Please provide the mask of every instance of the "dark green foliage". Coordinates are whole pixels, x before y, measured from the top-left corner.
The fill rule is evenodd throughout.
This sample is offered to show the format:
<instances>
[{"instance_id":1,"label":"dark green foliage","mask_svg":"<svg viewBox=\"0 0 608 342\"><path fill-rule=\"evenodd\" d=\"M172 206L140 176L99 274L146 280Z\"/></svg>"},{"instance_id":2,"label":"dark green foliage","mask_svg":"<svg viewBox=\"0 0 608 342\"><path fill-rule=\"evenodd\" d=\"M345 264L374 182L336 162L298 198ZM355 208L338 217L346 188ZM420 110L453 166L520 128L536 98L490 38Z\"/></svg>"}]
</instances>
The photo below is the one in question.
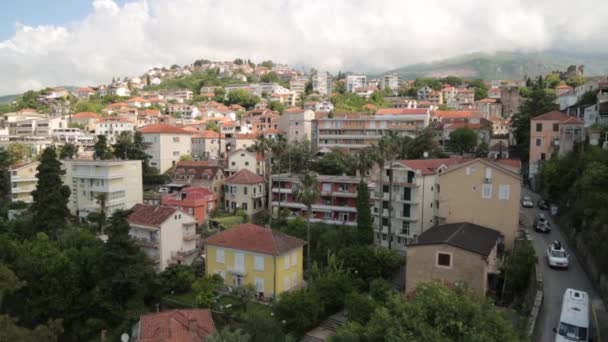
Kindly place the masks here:
<instances>
[{"instance_id":1,"label":"dark green foliage","mask_svg":"<svg viewBox=\"0 0 608 342\"><path fill-rule=\"evenodd\" d=\"M488 156L489 151L489 147L487 143L486 142L482 142L476 147L475 152L476 157L483 158L487 158Z\"/></svg>"},{"instance_id":2,"label":"dark green foliage","mask_svg":"<svg viewBox=\"0 0 608 342\"><path fill-rule=\"evenodd\" d=\"M270 109L278 112L281 113L285 110L285 105L282 103L278 101L270 101L268 104L268 108Z\"/></svg>"},{"instance_id":3,"label":"dark green foliage","mask_svg":"<svg viewBox=\"0 0 608 342\"><path fill-rule=\"evenodd\" d=\"M460 154L469 153L473 152L477 144L478 136L476 132L471 129L467 127L461 127L451 132L449 136L449 144L451 151L456 152Z\"/></svg>"},{"instance_id":4,"label":"dark green foliage","mask_svg":"<svg viewBox=\"0 0 608 342\"><path fill-rule=\"evenodd\" d=\"M504 281L506 281L506 288L509 293L517 297L524 295L529 285L536 261L536 255L533 246L529 243L525 243L523 247L508 256L505 264L503 267Z\"/></svg>"},{"instance_id":5,"label":"dark green foliage","mask_svg":"<svg viewBox=\"0 0 608 342\"><path fill-rule=\"evenodd\" d=\"M98 134L96 143L94 145L94 158L102 160L109 159L113 156L110 149L107 143L107 139L105 135L99 135Z\"/></svg>"},{"instance_id":6,"label":"dark green foliage","mask_svg":"<svg viewBox=\"0 0 608 342\"><path fill-rule=\"evenodd\" d=\"M195 280L195 274L194 270L192 266L184 265L173 264L166 268L163 272L159 274L162 286L164 292L169 293L184 293L190 291Z\"/></svg>"},{"instance_id":7,"label":"dark green foliage","mask_svg":"<svg viewBox=\"0 0 608 342\"><path fill-rule=\"evenodd\" d=\"M322 175L333 175L352 174L353 171L348 162L348 156L346 153L339 150L335 150L325 154L316 162L314 167L315 171Z\"/></svg>"},{"instance_id":8,"label":"dark green foliage","mask_svg":"<svg viewBox=\"0 0 608 342\"><path fill-rule=\"evenodd\" d=\"M350 271L356 276L367 282L377 278L390 278L399 267L405 264L405 259L397 253L393 251L373 246L360 246L355 245L339 249L337 252L338 259L343 263L345 268Z\"/></svg>"},{"instance_id":9,"label":"dark green foliage","mask_svg":"<svg viewBox=\"0 0 608 342\"><path fill-rule=\"evenodd\" d=\"M285 322L284 326L287 331L292 332L298 336L302 335L317 324L323 314L323 306L315 292L309 289L301 289L281 294L279 299L273 308L279 322Z\"/></svg>"},{"instance_id":10,"label":"dark green foliage","mask_svg":"<svg viewBox=\"0 0 608 342\"><path fill-rule=\"evenodd\" d=\"M432 130L429 128L425 128L419 135L410 142L407 151L407 159L419 159L424 158L424 152L427 152L429 158L435 158L442 157L443 154L440 149L438 144L434 138Z\"/></svg>"},{"instance_id":11,"label":"dark green foliage","mask_svg":"<svg viewBox=\"0 0 608 342\"><path fill-rule=\"evenodd\" d=\"M263 316L259 314L249 313L245 315L244 329L250 336L250 342L264 342L268 341L285 342L289 341L289 340L282 330L281 324L271 317Z\"/></svg>"},{"instance_id":12,"label":"dark green foliage","mask_svg":"<svg viewBox=\"0 0 608 342\"><path fill-rule=\"evenodd\" d=\"M260 102L260 98L258 96L254 95L247 91L242 89L231 90L228 96L226 102L225 100L225 105L238 104L248 109L253 108L256 104Z\"/></svg>"},{"instance_id":13,"label":"dark green foliage","mask_svg":"<svg viewBox=\"0 0 608 342\"><path fill-rule=\"evenodd\" d=\"M453 86L460 86L463 82L463 81L460 77L452 76L448 76L439 80L442 81L440 82L449 84Z\"/></svg>"},{"instance_id":14,"label":"dark green foliage","mask_svg":"<svg viewBox=\"0 0 608 342\"><path fill-rule=\"evenodd\" d=\"M368 185L364 181L360 181L357 188L357 225L359 237L359 242L362 244L369 244L373 243L373 219L371 215L371 209L369 200L370 196Z\"/></svg>"},{"instance_id":15,"label":"dark green foliage","mask_svg":"<svg viewBox=\"0 0 608 342\"><path fill-rule=\"evenodd\" d=\"M474 80L468 81L468 83L469 87L473 87L475 92L474 97L475 101L480 100L488 97L488 88L484 81L480 79L476 79L478 80Z\"/></svg>"},{"instance_id":16,"label":"dark green foliage","mask_svg":"<svg viewBox=\"0 0 608 342\"><path fill-rule=\"evenodd\" d=\"M71 159L77 155L78 149L73 143L66 143L60 148L59 153L59 159Z\"/></svg>"},{"instance_id":17,"label":"dark green foliage","mask_svg":"<svg viewBox=\"0 0 608 342\"><path fill-rule=\"evenodd\" d=\"M442 83L439 79L433 78L416 78L413 85L414 88L417 89L423 88L424 86L428 86L434 90L441 90Z\"/></svg>"},{"instance_id":18,"label":"dark green foliage","mask_svg":"<svg viewBox=\"0 0 608 342\"><path fill-rule=\"evenodd\" d=\"M36 229L43 232L52 233L63 227L70 214L67 205L70 194L70 188L62 183L61 176L66 172L61 169L61 163L57 160L55 149L51 147L44 150L40 159L40 163L37 169L37 176L38 180L36 188L32 193L34 202L30 208L30 210L34 218Z\"/></svg>"}]
</instances>

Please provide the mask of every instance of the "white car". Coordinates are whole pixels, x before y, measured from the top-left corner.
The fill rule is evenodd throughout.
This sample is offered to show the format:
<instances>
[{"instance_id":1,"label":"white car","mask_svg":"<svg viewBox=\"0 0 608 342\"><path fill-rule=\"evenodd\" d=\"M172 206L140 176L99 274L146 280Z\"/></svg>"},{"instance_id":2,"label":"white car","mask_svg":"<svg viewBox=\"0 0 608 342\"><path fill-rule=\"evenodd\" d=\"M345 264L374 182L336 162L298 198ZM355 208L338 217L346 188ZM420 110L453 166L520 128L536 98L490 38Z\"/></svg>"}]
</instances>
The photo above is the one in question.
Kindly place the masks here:
<instances>
[{"instance_id":1,"label":"white car","mask_svg":"<svg viewBox=\"0 0 608 342\"><path fill-rule=\"evenodd\" d=\"M524 196L521 201L522 206L525 208L532 208L534 207L534 203L530 197L528 196Z\"/></svg>"},{"instance_id":2,"label":"white car","mask_svg":"<svg viewBox=\"0 0 608 342\"><path fill-rule=\"evenodd\" d=\"M568 268L569 264L569 259L568 255L564 249L559 241L555 241L548 247L546 252L548 265L551 267L560 268Z\"/></svg>"},{"instance_id":3,"label":"white car","mask_svg":"<svg viewBox=\"0 0 608 342\"><path fill-rule=\"evenodd\" d=\"M169 193L169 188L165 187L160 187L162 188L159 188L158 192L161 193Z\"/></svg>"}]
</instances>

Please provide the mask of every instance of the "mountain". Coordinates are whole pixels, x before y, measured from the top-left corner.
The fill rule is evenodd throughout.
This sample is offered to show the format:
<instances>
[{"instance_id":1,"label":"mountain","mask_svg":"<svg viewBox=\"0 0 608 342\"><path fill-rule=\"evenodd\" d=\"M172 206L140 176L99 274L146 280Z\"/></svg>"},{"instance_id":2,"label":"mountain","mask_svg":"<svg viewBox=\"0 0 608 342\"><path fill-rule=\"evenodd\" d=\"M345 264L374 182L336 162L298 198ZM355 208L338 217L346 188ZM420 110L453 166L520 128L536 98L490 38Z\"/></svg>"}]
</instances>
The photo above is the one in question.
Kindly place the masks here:
<instances>
[{"instance_id":1,"label":"mountain","mask_svg":"<svg viewBox=\"0 0 608 342\"><path fill-rule=\"evenodd\" d=\"M0 103L9 103L16 99L21 94L14 94L12 95L6 95L0 96Z\"/></svg>"},{"instance_id":2,"label":"mountain","mask_svg":"<svg viewBox=\"0 0 608 342\"><path fill-rule=\"evenodd\" d=\"M510 80L521 79L526 76L546 75L552 71L559 70L565 71L569 65L585 65L584 74L587 76L604 75L608 74L608 55L580 55L554 51L533 53L500 52L494 53L475 53L428 63L411 65L389 71L386 73L396 73L407 79L413 79L417 77L434 77L457 76L465 78L497 79Z\"/></svg>"}]
</instances>

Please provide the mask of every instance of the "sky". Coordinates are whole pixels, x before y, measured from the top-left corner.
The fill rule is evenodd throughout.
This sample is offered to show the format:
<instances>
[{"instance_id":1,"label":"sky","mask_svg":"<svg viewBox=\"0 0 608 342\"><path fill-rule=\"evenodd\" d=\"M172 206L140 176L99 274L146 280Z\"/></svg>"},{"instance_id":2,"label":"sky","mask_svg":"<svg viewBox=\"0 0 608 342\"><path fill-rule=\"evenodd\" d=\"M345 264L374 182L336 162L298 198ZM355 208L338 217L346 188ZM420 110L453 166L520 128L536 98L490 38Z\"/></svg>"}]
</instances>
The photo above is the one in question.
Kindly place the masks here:
<instances>
[{"instance_id":1,"label":"sky","mask_svg":"<svg viewBox=\"0 0 608 342\"><path fill-rule=\"evenodd\" d=\"M4 4L0 13L0 95L57 85L96 85L109 82L113 76L134 76L142 74L151 67L190 64L196 59L229 60L244 58L260 61L268 59L293 65L303 65L333 72L348 70L371 73L380 72L414 63L436 60L472 52L564 50L579 53L608 53L606 34L608 30L608 1L602 0L423 0L85 0L53 0L19 0Z\"/></svg>"}]
</instances>

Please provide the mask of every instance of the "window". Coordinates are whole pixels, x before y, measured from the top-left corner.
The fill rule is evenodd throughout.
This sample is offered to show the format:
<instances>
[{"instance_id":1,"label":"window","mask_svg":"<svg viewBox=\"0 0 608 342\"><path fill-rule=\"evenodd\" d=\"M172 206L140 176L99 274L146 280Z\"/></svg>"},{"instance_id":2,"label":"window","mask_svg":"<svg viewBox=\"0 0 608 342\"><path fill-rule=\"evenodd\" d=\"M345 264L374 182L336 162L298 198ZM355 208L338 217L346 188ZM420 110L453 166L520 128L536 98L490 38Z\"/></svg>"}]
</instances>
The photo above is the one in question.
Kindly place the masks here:
<instances>
[{"instance_id":1,"label":"window","mask_svg":"<svg viewBox=\"0 0 608 342\"><path fill-rule=\"evenodd\" d=\"M382 202L383 206L383 209L388 209L389 207L389 203L388 201L384 201Z\"/></svg>"},{"instance_id":2,"label":"window","mask_svg":"<svg viewBox=\"0 0 608 342\"><path fill-rule=\"evenodd\" d=\"M255 270L260 271L264 271L264 257L262 256L254 256L254 266Z\"/></svg>"},{"instance_id":3,"label":"window","mask_svg":"<svg viewBox=\"0 0 608 342\"><path fill-rule=\"evenodd\" d=\"M404 221L403 223L402 221L402 229L401 234L405 235L409 235L409 222Z\"/></svg>"},{"instance_id":4,"label":"window","mask_svg":"<svg viewBox=\"0 0 608 342\"><path fill-rule=\"evenodd\" d=\"M237 164L233 161L232 163L231 161L231 165L234 166Z\"/></svg>"},{"instance_id":5,"label":"window","mask_svg":"<svg viewBox=\"0 0 608 342\"><path fill-rule=\"evenodd\" d=\"M440 205L439 206L439 201L437 200L436 199L435 204L436 209L439 209Z\"/></svg>"},{"instance_id":6,"label":"window","mask_svg":"<svg viewBox=\"0 0 608 342\"><path fill-rule=\"evenodd\" d=\"M499 200L509 200L510 194L510 185L506 184L502 184L500 185L499 186Z\"/></svg>"},{"instance_id":7,"label":"window","mask_svg":"<svg viewBox=\"0 0 608 342\"><path fill-rule=\"evenodd\" d=\"M283 258L284 269L286 270L290 268L291 264L290 256L289 255L285 255Z\"/></svg>"},{"instance_id":8,"label":"window","mask_svg":"<svg viewBox=\"0 0 608 342\"><path fill-rule=\"evenodd\" d=\"M542 123L536 123L536 132L541 132L542 130Z\"/></svg>"},{"instance_id":9,"label":"window","mask_svg":"<svg viewBox=\"0 0 608 342\"><path fill-rule=\"evenodd\" d=\"M243 194L246 195L247 195L248 191L248 187L246 185L243 189Z\"/></svg>"},{"instance_id":10,"label":"window","mask_svg":"<svg viewBox=\"0 0 608 342\"><path fill-rule=\"evenodd\" d=\"M265 279L256 277L255 280L255 284L256 292L264 292L264 280Z\"/></svg>"},{"instance_id":11,"label":"window","mask_svg":"<svg viewBox=\"0 0 608 342\"><path fill-rule=\"evenodd\" d=\"M382 218L382 225L384 226L388 226L388 218Z\"/></svg>"},{"instance_id":12,"label":"window","mask_svg":"<svg viewBox=\"0 0 608 342\"><path fill-rule=\"evenodd\" d=\"M290 279L288 275L286 277L285 275L284 282L284 289L286 290L290 289Z\"/></svg>"},{"instance_id":13,"label":"window","mask_svg":"<svg viewBox=\"0 0 608 342\"><path fill-rule=\"evenodd\" d=\"M323 183L322 186L322 192L328 193L331 192L332 188L331 183Z\"/></svg>"},{"instance_id":14,"label":"window","mask_svg":"<svg viewBox=\"0 0 608 342\"><path fill-rule=\"evenodd\" d=\"M440 191L440 185L438 184L436 185L437 193L441 192Z\"/></svg>"},{"instance_id":15,"label":"window","mask_svg":"<svg viewBox=\"0 0 608 342\"><path fill-rule=\"evenodd\" d=\"M297 252L293 252L291 255L291 266L296 266L297 264Z\"/></svg>"},{"instance_id":16,"label":"window","mask_svg":"<svg viewBox=\"0 0 608 342\"><path fill-rule=\"evenodd\" d=\"M543 160L543 162L546 158L546 154L545 153L541 153L541 160Z\"/></svg>"},{"instance_id":17,"label":"window","mask_svg":"<svg viewBox=\"0 0 608 342\"><path fill-rule=\"evenodd\" d=\"M541 139L536 139L536 146L541 146Z\"/></svg>"},{"instance_id":18,"label":"window","mask_svg":"<svg viewBox=\"0 0 608 342\"><path fill-rule=\"evenodd\" d=\"M452 262L451 264L452 258L452 254L450 253L446 253L438 252L437 255L436 264L438 267L451 268L452 266Z\"/></svg>"},{"instance_id":19,"label":"window","mask_svg":"<svg viewBox=\"0 0 608 342\"><path fill-rule=\"evenodd\" d=\"M554 132L558 132L559 130L559 125L558 123L554 123L553 126L553 130Z\"/></svg>"},{"instance_id":20,"label":"window","mask_svg":"<svg viewBox=\"0 0 608 342\"><path fill-rule=\"evenodd\" d=\"M492 177L492 168L486 168L485 171L485 178L487 179L491 179Z\"/></svg>"},{"instance_id":21,"label":"window","mask_svg":"<svg viewBox=\"0 0 608 342\"><path fill-rule=\"evenodd\" d=\"M246 161L244 164L246 165L244 166L249 166L249 162Z\"/></svg>"},{"instance_id":22,"label":"window","mask_svg":"<svg viewBox=\"0 0 608 342\"><path fill-rule=\"evenodd\" d=\"M248 210L248 206L246 202L243 202L242 205L242 209L244 210Z\"/></svg>"},{"instance_id":23,"label":"window","mask_svg":"<svg viewBox=\"0 0 608 342\"><path fill-rule=\"evenodd\" d=\"M244 270L244 254L242 253L235 253L234 268L237 270Z\"/></svg>"},{"instance_id":24,"label":"window","mask_svg":"<svg viewBox=\"0 0 608 342\"><path fill-rule=\"evenodd\" d=\"M487 199L491 199L492 197L492 184L483 184L482 187L482 198Z\"/></svg>"},{"instance_id":25,"label":"window","mask_svg":"<svg viewBox=\"0 0 608 342\"><path fill-rule=\"evenodd\" d=\"M220 248L217 248L216 251L216 262L219 263L224 263L225 261L224 249Z\"/></svg>"},{"instance_id":26,"label":"window","mask_svg":"<svg viewBox=\"0 0 608 342\"><path fill-rule=\"evenodd\" d=\"M470 175L471 173L471 168L470 167L466 167L466 175Z\"/></svg>"},{"instance_id":27,"label":"window","mask_svg":"<svg viewBox=\"0 0 608 342\"><path fill-rule=\"evenodd\" d=\"M387 185L383 185L383 191L384 193L388 193L389 191L389 186Z\"/></svg>"}]
</instances>

